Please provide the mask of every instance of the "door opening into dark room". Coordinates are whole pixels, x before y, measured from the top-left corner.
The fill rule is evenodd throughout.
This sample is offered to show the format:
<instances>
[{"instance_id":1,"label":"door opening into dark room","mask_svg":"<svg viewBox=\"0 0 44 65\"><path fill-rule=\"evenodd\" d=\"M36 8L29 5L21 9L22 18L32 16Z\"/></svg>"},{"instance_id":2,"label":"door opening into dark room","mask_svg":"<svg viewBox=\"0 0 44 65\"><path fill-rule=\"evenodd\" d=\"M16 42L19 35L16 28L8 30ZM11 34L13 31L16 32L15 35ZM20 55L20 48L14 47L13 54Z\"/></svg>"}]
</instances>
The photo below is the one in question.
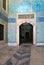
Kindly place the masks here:
<instances>
[{"instance_id":1,"label":"door opening into dark room","mask_svg":"<svg viewBox=\"0 0 44 65\"><path fill-rule=\"evenodd\" d=\"M33 43L33 25L32 25L28 23L24 23L20 25L19 30L19 45L24 45L22 44L27 45L32 45Z\"/></svg>"}]
</instances>

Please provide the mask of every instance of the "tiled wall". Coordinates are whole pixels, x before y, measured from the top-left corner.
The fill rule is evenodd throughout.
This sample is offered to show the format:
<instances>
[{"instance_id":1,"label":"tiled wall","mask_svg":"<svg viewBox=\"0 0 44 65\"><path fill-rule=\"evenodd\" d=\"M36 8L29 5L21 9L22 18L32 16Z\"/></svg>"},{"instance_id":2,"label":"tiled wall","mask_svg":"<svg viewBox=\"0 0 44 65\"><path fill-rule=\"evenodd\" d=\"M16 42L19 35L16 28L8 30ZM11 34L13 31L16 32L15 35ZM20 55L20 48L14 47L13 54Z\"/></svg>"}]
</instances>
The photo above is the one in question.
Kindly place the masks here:
<instances>
[{"instance_id":1,"label":"tiled wall","mask_svg":"<svg viewBox=\"0 0 44 65\"><path fill-rule=\"evenodd\" d=\"M9 17L11 13L13 17L15 13L20 12L31 12L31 9L33 10L32 11L37 12L39 12L44 11L44 1L42 0L9 0ZM30 7L31 7L31 8L30 8Z\"/></svg>"},{"instance_id":2,"label":"tiled wall","mask_svg":"<svg viewBox=\"0 0 44 65\"><path fill-rule=\"evenodd\" d=\"M8 5L9 3L8 8L8 17L6 14L2 9L2 0L0 0L0 9L1 7L0 12L0 18L8 23L8 30L7 28L8 33L7 31L8 35L7 33L8 39L8 43L16 43L16 15L19 11L20 13L25 12L25 13L28 12L35 12L37 17L35 18L37 18L36 21L37 25L36 29L37 27L36 32L36 37L37 41L35 42L40 43L38 42L42 43L43 42L44 44L44 0L9 0L9 1ZM1 20L0 19L0 21L1 21Z\"/></svg>"},{"instance_id":3,"label":"tiled wall","mask_svg":"<svg viewBox=\"0 0 44 65\"><path fill-rule=\"evenodd\" d=\"M37 22L37 41L36 42L40 43L44 43L44 22Z\"/></svg>"},{"instance_id":4,"label":"tiled wall","mask_svg":"<svg viewBox=\"0 0 44 65\"><path fill-rule=\"evenodd\" d=\"M8 19L9 17L8 22L9 22L8 27L8 38L9 42L17 42L15 41L16 39L16 15L19 11L20 13L25 12L35 12L37 17L35 18L37 18L36 21L37 25L36 30L36 37L37 41L35 42L40 43L38 42L42 43L43 42L44 44L44 35L43 37L44 33L44 0L9 0L9 10ZM13 33L15 35L10 35ZM30 7L31 7L31 8L30 9ZM12 39L13 39L13 40L12 41Z\"/></svg>"},{"instance_id":5,"label":"tiled wall","mask_svg":"<svg viewBox=\"0 0 44 65\"><path fill-rule=\"evenodd\" d=\"M37 21L36 30L37 28L36 37L37 41L35 42L40 43L44 43L44 12L40 12L36 13L37 15Z\"/></svg>"},{"instance_id":6,"label":"tiled wall","mask_svg":"<svg viewBox=\"0 0 44 65\"><path fill-rule=\"evenodd\" d=\"M8 42L11 43L16 43L16 23L8 23Z\"/></svg>"},{"instance_id":7,"label":"tiled wall","mask_svg":"<svg viewBox=\"0 0 44 65\"><path fill-rule=\"evenodd\" d=\"M8 20L7 15L3 10L3 0L0 0L0 24L1 24L5 25L6 29L5 27L5 38L4 42L8 42L8 37L6 36L8 36L7 32L8 28L7 29L8 25Z\"/></svg>"}]
</instances>

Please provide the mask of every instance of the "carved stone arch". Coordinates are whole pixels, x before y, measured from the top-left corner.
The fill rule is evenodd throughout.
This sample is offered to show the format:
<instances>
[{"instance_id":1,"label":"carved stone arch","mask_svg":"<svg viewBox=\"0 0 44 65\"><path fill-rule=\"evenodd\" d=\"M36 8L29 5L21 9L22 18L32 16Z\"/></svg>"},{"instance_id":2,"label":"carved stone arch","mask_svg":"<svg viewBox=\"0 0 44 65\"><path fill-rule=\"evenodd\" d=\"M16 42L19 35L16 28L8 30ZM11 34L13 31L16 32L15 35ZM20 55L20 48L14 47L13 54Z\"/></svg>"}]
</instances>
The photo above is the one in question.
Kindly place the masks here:
<instances>
[{"instance_id":1,"label":"carved stone arch","mask_svg":"<svg viewBox=\"0 0 44 65\"><path fill-rule=\"evenodd\" d=\"M19 44L19 27L24 24L28 24L32 26L33 28L33 44L36 44L36 14L34 13L18 13L17 16L16 29L16 42L18 46ZM31 15L29 14L34 14L34 18L30 19L26 19L22 18L24 19L20 18L19 20L18 16L20 15L24 15L24 14L28 15L27 14Z\"/></svg>"},{"instance_id":2,"label":"carved stone arch","mask_svg":"<svg viewBox=\"0 0 44 65\"><path fill-rule=\"evenodd\" d=\"M32 45L33 43L33 25L29 23L25 22L26 23L22 23L19 27L19 45L23 44L24 45L28 44L26 45Z\"/></svg>"},{"instance_id":3,"label":"carved stone arch","mask_svg":"<svg viewBox=\"0 0 44 65\"><path fill-rule=\"evenodd\" d=\"M25 22L23 23L19 26L24 25L29 25L34 26L32 24L28 22Z\"/></svg>"}]
</instances>

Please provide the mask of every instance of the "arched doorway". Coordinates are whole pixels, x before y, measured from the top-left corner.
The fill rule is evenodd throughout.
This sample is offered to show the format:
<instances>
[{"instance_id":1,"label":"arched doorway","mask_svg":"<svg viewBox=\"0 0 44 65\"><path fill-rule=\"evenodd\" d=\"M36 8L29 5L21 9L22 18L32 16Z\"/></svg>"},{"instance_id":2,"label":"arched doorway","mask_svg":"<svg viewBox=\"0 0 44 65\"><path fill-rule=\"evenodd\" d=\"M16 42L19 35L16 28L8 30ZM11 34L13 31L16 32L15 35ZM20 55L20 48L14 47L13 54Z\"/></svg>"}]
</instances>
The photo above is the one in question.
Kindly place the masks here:
<instances>
[{"instance_id":1,"label":"arched doorway","mask_svg":"<svg viewBox=\"0 0 44 65\"><path fill-rule=\"evenodd\" d=\"M36 14L33 12L29 13L18 13L17 16L16 29L16 42L17 44L15 45L24 44L19 42L22 42L19 40L21 40L20 36L23 38L21 35L21 31L23 34L26 41L27 39L26 44L27 46L27 43L30 44L36 45ZM32 29L33 34L32 35L32 42L30 41L32 43L29 43L27 42L30 34L31 34L28 29L28 28L31 29ZM25 31L25 35L22 30L22 29L26 28L24 29L26 29ZM30 28L30 27L31 27L32 28ZM30 37L31 37L31 36L30 35Z\"/></svg>"},{"instance_id":2,"label":"arched doorway","mask_svg":"<svg viewBox=\"0 0 44 65\"><path fill-rule=\"evenodd\" d=\"M4 40L4 25L0 24L0 41Z\"/></svg>"},{"instance_id":3,"label":"arched doorway","mask_svg":"<svg viewBox=\"0 0 44 65\"><path fill-rule=\"evenodd\" d=\"M19 27L19 45L23 44L26 45L28 44L29 45L33 44L33 25L26 22L26 23L21 24Z\"/></svg>"}]
</instances>

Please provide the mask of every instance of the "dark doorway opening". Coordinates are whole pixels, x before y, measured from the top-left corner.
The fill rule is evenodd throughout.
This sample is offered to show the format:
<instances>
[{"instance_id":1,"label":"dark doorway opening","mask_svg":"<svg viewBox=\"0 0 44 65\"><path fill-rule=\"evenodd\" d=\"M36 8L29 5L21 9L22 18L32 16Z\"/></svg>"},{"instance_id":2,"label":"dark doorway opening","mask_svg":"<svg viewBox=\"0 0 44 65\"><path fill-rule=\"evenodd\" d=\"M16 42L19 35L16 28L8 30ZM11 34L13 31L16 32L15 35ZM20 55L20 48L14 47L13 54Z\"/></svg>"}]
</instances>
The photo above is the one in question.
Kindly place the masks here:
<instances>
[{"instance_id":1,"label":"dark doorway opening","mask_svg":"<svg viewBox=\"0 0 44 65\"><path fill-rule=\"evenodd\" d=\"M24 44L28 45L26 44L32 45L33 43L33 26L31 24L27 23L22 23L24 24L20 25L19 30L19 42L20 46L22 44L26 45Z\"/></svg>"},{"instance_id":2,"label":"dark doorway opening","mask_svg":"<svg viewBox=\"0 0 44 65\"><path fill-rule=\"evenodd\" d=\"M1 42L4 38L4 25L0 24L0 40Z\"/></svg>"},{"instance_id":3,"label":"dark doorway opening","mask_svg":"<svg viewBox=\"0 0 44 65\"><path fill-rule=\"evenodd\" d=\"M28 40L29 38L29 32L27 30L25 33L25 39Z\"/></svg>"}]
</instances>

